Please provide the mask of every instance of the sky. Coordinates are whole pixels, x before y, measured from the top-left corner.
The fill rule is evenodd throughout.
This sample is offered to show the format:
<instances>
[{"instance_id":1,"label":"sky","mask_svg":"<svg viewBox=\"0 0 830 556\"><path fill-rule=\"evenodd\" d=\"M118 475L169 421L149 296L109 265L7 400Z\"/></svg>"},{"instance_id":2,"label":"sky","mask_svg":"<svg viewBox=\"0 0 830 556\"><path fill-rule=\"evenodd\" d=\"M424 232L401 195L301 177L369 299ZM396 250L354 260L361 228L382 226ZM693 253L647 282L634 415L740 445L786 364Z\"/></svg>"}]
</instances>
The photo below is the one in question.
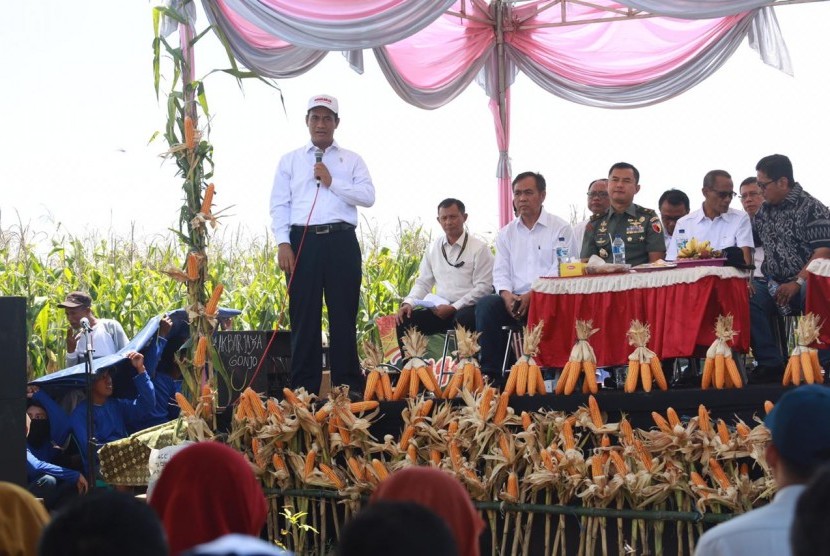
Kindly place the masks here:
<instances>
[{"instance_id":1,"label":"sky","mask_svg":"<svg viewBox=\"0 0 830 556\"><path fill-rule=\"evenodd\" d=\"M48 0L19 4L20 15L0 33L0 62L5 71L0 94L0 150L3 168L0 225L4 229L21 224L47 238L57 230L78 235L117 233L150 239L168 236L182 202L181 182L172 164L158 157L166 149L162 140L147 142L165 123L165 98L157 100L153 88L151 3L140 1L89 0L83 3ZM758 158L773 153L787 154L793 161L796 181L827 204L830 191L823 183L830 114L827 103L830 75L826 68L828 48L822 38L830 12L828 2L782 6L775 10L796 72L793 78L765 65L746 42L718 72L689 92L658 105L640 109L610 110L581 106L547 94L521 74L512 88L511 158L514 175L524 170L542 171L549 185L545 209L567 219L585 214L587 185L619 160L631 162L640 169L642 189L634 202L654 209L663 190L673 187L686 190L695 205L703 200L700 190L704 173L717 168L731 172L736 183L753 172ZM497 146L486 95L475 83L448 105L431 112L415 108L398 98L382 76L371 52L365 52L366 71L358 76L336 51L304 76L277 82L280 92L250 80L240 89L231 77L217 72L204 81L212 115L210 137L214 147L216 206L225 210L220 232L263 238L269 233L268 200L279 156L305 143L309 137L303 119L309 96L329 92L340 100L341 122L335 138L342 146L360 153L370 169L378 196L374 207L360 211L363 224L379 230L392 244L398 222L422 222L436 233L435 207L444 197L457 197L466 203L471 231L489 238L498 230L496 178ZM197 76L229 66L222 50L212 36L197 47ZM197 30L207 23L200 12Z\"/></svg>"}]
</instances>

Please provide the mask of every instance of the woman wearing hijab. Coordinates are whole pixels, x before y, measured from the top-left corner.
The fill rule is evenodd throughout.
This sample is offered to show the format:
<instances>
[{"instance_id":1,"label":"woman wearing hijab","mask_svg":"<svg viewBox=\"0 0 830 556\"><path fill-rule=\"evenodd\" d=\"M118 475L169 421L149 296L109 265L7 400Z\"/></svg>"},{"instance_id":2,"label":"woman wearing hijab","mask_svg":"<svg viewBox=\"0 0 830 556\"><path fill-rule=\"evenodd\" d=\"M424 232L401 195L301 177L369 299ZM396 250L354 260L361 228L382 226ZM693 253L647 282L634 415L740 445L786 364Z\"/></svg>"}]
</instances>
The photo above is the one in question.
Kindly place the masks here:
<instances>
[{"instance_id":1,"label":"woman wearing hijab","mask_svg":"<svg viewBox=\"0 0 830 556\"><path fill-rule=\"evenodd\" d=\"M239 452L225 445L214 442L201 442L188 447L175 454L163 469L149 502L159 515L168 537L171 556L177 556L188 549L233 533L257 537L265 524L267 513L266 499L249 463Z\"/></svg>"},{"instance_id":2,"label":"woman wearing hijab","mask_svg":"<svg viewBox=\"0 0 830 556\"><path fill-rule=\"evenodd\" d=\"M42 530L49 520L49 516L43 505L26 490L16 485L0 481L0 554L11 556L35 556L37 552L38 541Z\"/></svg>"},{"instance_id":3,"label":"woman wearing hijab","mask_svg":"<svg viewBox=\"0 0 830 556\"><path fill-rule=\"evenodd\" d=\"M475 509L468 493L459 481L447 473L437 469L422 467L409 467L394 473L381 483L370 498L370 503L381 501L406 501L418 503L430 509L444 520L453 533L460 556L479 556L479 537L484 528L484 523Z\"/></svg>"}]
</instances>

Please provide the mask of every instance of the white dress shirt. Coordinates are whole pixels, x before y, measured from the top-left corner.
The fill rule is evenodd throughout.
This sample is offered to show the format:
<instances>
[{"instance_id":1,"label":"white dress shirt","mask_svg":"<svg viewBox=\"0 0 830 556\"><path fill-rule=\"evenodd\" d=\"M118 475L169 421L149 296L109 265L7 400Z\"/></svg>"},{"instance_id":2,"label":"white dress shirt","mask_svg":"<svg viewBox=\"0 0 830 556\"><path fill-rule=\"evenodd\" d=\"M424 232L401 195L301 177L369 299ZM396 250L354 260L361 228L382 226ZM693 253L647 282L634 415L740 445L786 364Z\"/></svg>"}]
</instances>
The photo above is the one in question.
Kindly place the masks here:
<instances>
[{"instance_id":1,"label":"white dress shirt","mask_svg":"<svg viewBox=\"0 0 830 556\"><path fill-rule=\"evenodd\" d=\"M753 278L764 278L763 273L761 270L761 266L764 260L764 249L761 245L755 248L753 255L753 262L755 269L753 272Z\"/></svg>"},{"instance_id":2,"label":"white dress shirt","mask_svg":"<svg viewBox=\"0 0 830 556\"><path fill-rule=\"evenodd\" d=\"M579 251L574 238L572 227L564 219L546 212L544 208L532 229L528 229L518 216L500 230L496 238L496 253L493 274L493 283L496 293L506 290L520 295L529 292L532 284L538 277L548 275L558 275L558 266L553 266L556 261L555 252L559 237L564 237L571 256L578 256Z\"/></svg>"},{"instance_id":3,"label":"white dress shirt","mask_svg":"<svg viewBox=\"0 0 830 556\"><path fill-rule=\"evenodd\" d=\"M790 539L790 529L794 517L797 500L805 488L805 485L794 485L780 489L769 504L732 519L709 530L699 539L695 551L695 556L786 556L791 554Z\"/></svg>"},{"instance_id":4,"label":"white dress shirt","mask_svg":"<svg viewBox=\"0 0 830 556\"><path fill-rule=\"evenodd\" d=\"M576 244L578 246L581 248L584 238L586 227L590 219L586 219L577 223L573 227L573 233ZM578 258L579 254L578 252L572 255L576 258Z\"/></svg>"},{"instance_id":5,"label":"white dress shirt","mask_svg":"<svg viewBox=\"0 0 830 556\"><path fill-rule=\"evenodd\" d=\"M707 218L702 208L679 219L666 254L666 260L676 260L678 251L677 240L680 230L684 230L686 241L694 237L699 241L709 241L713 249L720 250L733 246L754 248L751 223L748 215L744 212L729 208L727 212L719 215L713 219Z\"/></svg>"},{"instance_id":6,"label":"white dress shirt","mask_svg":"<svg viewBox=\"0 0 830 556\"><path fill-rule=\"evenodd\" d=\"M491 293L493 265L494 258L489 248L484 242L465 231L453 245L449 244L445 234L431 244L421 261L418 276L404 302L414 306L414 300L422 300L434 287L437 295L449 301L456 310L475 303L482 297Z\"/></svg>"},{"instance_id":7,"label":"white dress shirt","mask_svg":"<svg viewBox=\"0 0 830 556\"><path fill-rule=\"evenodd\" d=\"M322 159L332 177L331 186L321 185L310 221L308 217L318 191L313 171L317 148L309 141L304 147L290 152L283 156L278 165L270 200L270 212L272 219L272 230L278 244L289 242L289 232L292 225L300 226L313 225L341 222L357 225L357 206L371 207L375 200L375 191L366 165L358 154L342 148L335 142L325 150Z\"/></svg>"}]
</instances>

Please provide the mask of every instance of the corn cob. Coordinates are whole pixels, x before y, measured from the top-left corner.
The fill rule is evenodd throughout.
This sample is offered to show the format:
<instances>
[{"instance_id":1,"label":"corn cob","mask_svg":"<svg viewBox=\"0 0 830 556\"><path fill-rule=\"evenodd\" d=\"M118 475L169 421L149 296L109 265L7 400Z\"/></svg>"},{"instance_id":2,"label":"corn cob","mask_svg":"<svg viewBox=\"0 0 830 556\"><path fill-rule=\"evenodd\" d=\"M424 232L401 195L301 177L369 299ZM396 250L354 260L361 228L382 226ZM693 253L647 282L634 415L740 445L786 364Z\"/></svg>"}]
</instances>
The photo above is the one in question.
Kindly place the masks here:
<instances>
[{"instance_id":1,"label":"corn cob","mask_svg":"<svg viewBox=\"0 0 830 556\"><path fill-rule=\"evenodd\" d=\"M306 406L295 393L291 389L287 388L283 388L283 396L286 401L290 404L296 406Z\"/></svg>"},{"instance_id":2,"label":"corn cob","mask_svg":"<svg viewBox=\"0 0 830 556\"><path fill-rule=\"evenodd\" d=\"M633 428L628 420L624 417L620 421L619 425L621 437L625 444L629 445L633 444L634 438Z\"/></svg>"},{"instance_id":3,"label":"corn cob","mask_svg":"<svg viewBox=\"0 0 830 556\"><path fill-rule=\"evenodd\" d=\"M336 426L337 430L340 435L343 444L347 445L351 444L350 430L344 425L341 419L337 418Z\"/></svg>"},{"instance_id":4,"label":"corn cob","mask_svg":"<svg viewBox=\"0 0 830 556\"><path fill-rule=\"evenodd\" d=\"M552 459L550 453L547 449L543 449L541 452L543 464L548 471L553 472L554 470L553 460Z\"/></svg>"},{"instance_id":5,"label":"corn cob","mask_svg":"<svg viewBox=\"0 0 830 556\"><path fill-rule=\"evenodd\" d=\"M591 458L591 463L592 479L596 481L598 478L606 476L603 470L603 463L601 458L597 454Z\"/></svg>"},{"instance_id":6,"label":"corn cob","mask_svg":"<svg viewBox=\"0 0 830 556\"><path fill-rule=\"evenodd\" d=\"M393 396L393 391L390 378L388 373L384 372L380 374L380 378L385 401L392 400Z\"/></svg>"},{"instance_id":7,"label":"corn cob","mask_svg":"<svg viewBox=\"0 0 830 556\"><path fill-rule=\"evenodd\" d=\"M507 411L509 399L509 395L505 392L500 395L497 404L495 413L492 421L496 424L501 424L507 416Z\"/></svg>"},{"instance_id":8,"label":"corn cob","mask_svg":"<svg viewBox=\"0 0 830 556\"><path fill-rule=\"evenodd\" d=\"M453 373L452 377L449 382L443 396L446 399L450 399L455 398L458 394L462 383L463 377L463 372L458 372Z\"/></svg>"},{"instance_id":9,"label":"corn cob","mask_svg":"<svg viewBox=\"0 0 830 556\"><path fill-rule=\"evenodd\" d=\"M707 357L705 360L704 367L702 375L701 388L706 389L712 385L715 365L714 359Z\"/></svg>"},{"instance_id":10,"label":"corn cob","mask_svg":"<svg viewBox=\"0 0 830 556\"><path fill-rule=\"evenodd\" d=\"M787 362L784 374L782 378L782 385L787 385L792 383L792 372L793 360L791 356Z\"/></svg>"},{"instance_id":11,"label":"corn cob","mask_svg":"<svg viewBox=\"0 0 830 556\"><path fill-rule=\"evenodd\" d=\"M189 116L185 116L183 124L184 129L184 133L185 145L188 150L193 150L195 146L195 129L193 119Z\"/></svg>"},{"instance_id":12,"label":"corn cob","mask_svg":"<svg viewBox=\"0 0 830 556\"><path fill-rule=\"evenodd\" d=\"M409 384L411 377L411 370L407 368L403 368L400 373L396 384L393 393L393 400L399 400L403 399L409 388Z\"/></svg>"},{"instance_id":13,"label":"corn cob","mask_svg":"<svg viewBox=\"0 0 830 556\"><path fill-rule=\"evenodd\" d=\"M179 392L176 392L175 397L177 403L181 410L186 416L191 417L195 417L196 413L194 408L183 394Z\"/></svg>"},{"instance_id":14,"label":"corn cob","mask_svg":"<svg viewBox=\"0 0 830 556\"><path fill-rule=\"evenodd\" d=\"M525 411L522 411L521 416L522 426L525 431L529 429L532 423L532 419L529 413Z\"/></svg>"},{"instance_id":15,"label":"corn cob","mask_svg":"<svg viewBox=\"0 0 830 556\"><path fill-rule=\"evenodd\" d=\"M538 383L536 379L536 375L539 371L538 366L534 365L528 367L528 371L526 391L527 395L531 396L536 395Z\"/></svg>"},{"instance_id":16,"label":"corn cob","mask_svg":"<svg viewBox=\"0 0 830 556\"><path fill-rule=\"evenodd\" d=\"M350 456L347 460L347 464L349 468L354 476L358 481L365 481L365 473L363 468L354 456Z\"/></svg>"},{"instance_id":17,"label":"corn cob","mask_svg":"<svg viewBox=\"0 0 830 556\"><path fill-rule=\"evenodd\" d=\"M516 386L518 375L518 369L516 365L510 370L504 390L504 393L508 395L513 395L516 391Z\"/></svg>"},{"instance_id":18,"label":"corn cob","mask_svg":"<svg viewBox=\"0 0 830 556\"><path fill-rule=\"evenodd\" d=\"M479 415L482 420L486 420L491 408L491 404L495 393L495 389L490 387L485 389L480 400L479 407Z\"/></svg>"},{"instance_id":19,"label":"corn cob","mask_svg":"<svg viewBox=\"0 0 830 556\"><path fill-rule=\"evenodd\" d=\"M456 440L454 439L449 442L449 449L450 457L453 468L456 472L460 469L462 464L460 448Z\"/></svg>"},{"instance_id":20,"label":"corn cob","mask_svg":"<svg viewBox=\"0 0 830 556\"><path fill-rule=\"evenodd\" d=\"M598 388L596 378L596 366L595 362L587 360L582 361L582 366L584 370L584 380L588 387L588 389L591 394L595 394L598 392Z\"/></svg>"},{"instance_id":21,"label":"corn cob","mask_svg":"<svg viewBox=\"0 0 830 556\"><path fill-rule=\"evenodd\" d=\"M665 433L670 434L674 431L668 422L662 415L655 411L651 413L652 418L659 429Z\"/></svg>"},{"instance_id":22,"label":"corn cob","mask_svg":"<svg viewBox=\"0 0 830 556\"><path fill-rule=\"evenodd\" d=\"M564 394L569 395L573 393L578 380L580 375L580 364L577 360L571 363L571 368L567 377L567 381L564 388Z\"/></svg>"},{"instance_id":23,"label":"corn cob","mask_svg":"<svg viewBox=\"0 0 830 556\"><path fill-rule=\"evenodd\" d=\"M430 370L425 367L419 367L417 371L417 375L426 388L440 397L442 393L438 387L434 375Z\"/></svg>"},{"instance_id":24,"label":"corn cob","mask_svg":"<svg viewBox=\"0 0 830 556\"><path fill-rule=\"evenodd\" d=\"M575 439L573 431L573 427L570 420L566 420L563 425L561 433L564 445L566 451L575 449L576 445Z\"/></svg>"},{"instance_id":25,"label":"corn cob","mask_svg":"<svg viewBox=\"0 0 830 556\"><path fill-rule=\"evenodd\" d=\"M413 425L408 425L404 430L403 434L402 434L400 439L399 446L400 450L406 450L409 444L409 442L414 435L415 430Z\"/></svg>"},{"instance_id":26,"label":"corn cob","mask_svg":"<svg viewBox=\"0 0 830 556\"><path fill-rule=\"evenodd\" d=\"M673 430L676 426L682 426L680 419L676 412L672 407L667 407L667 415L669 424Z\"/></svg>"},{"instance_id":27,"label":"corn cob","mask_svg":"<svg viewBox=\"0 0 830 556\"><path fill-rule=\"evenodd\" d=\"M370 401L354 402L350 404L350 412L357 414L374 410L379 406L379 402L375 400Z\"/></svg>"},{"instance_id":28,"label":"corn cob","mask_svg":"<svg viewBox=\"0 0 830 556\"><path fill-rule=\"evenodd\" d=\"M197 368L202 368L205 364L206 360L207 342L207 337L201 335L198 340L193 359L193 365Z\"/></svg>"},{"instance_id":29,"label":"corn cob","mask_svg":"<svg viewBox=\"0 0 830 556\"><path fill-rule=\"evenodd\" d=\"M278 420L282 421L282 416L283 418L282 412L279 406L276 401L272 398L268 398L266 404L266 408L269 414L275 416Z\"/></svg>"},{"instance_id":30,"label":"corn cob","mask_svg":"<svg viewBox=\"0 0 830 556\"><path fill-rule=\"evenodd\" d=\"M728 490L731 485L729 480L726 474L721 466L718 461L713 458L709 458L709 469L710 473L716 480L723 490Z\"/></svg>"},{"instance_id":31,"label":"corn cob","mask_svg":"<svg viewBox=\"0 0 830 556\"><path fill-rule=\"evenodd\" d=\"M737 422L736 425L736 432L741 438L746 439L749 435L751 431L749 427L743 422Z\"/></svg>"},{"instance_id":32,"label":"corn cob","mask_svg":"<svg viewBox=\"0 0 830 556\"><path fill-rule=\"evenodd\" d=\"M200 266L199 259L198 255L194 252L189 252L187 259L187 276L189 280L194 281L199 278Z\"/></svg>"},{"instance_id":33,"label":"corn cob","mask_svg":"<svg viewBox=\"0 0 830 556\"><path fill-rule=\"evenodd\" d=\"M507 494L515 499L518 499L519 494L518 481L518 477L515 472L511 471L508 476L507 485Z\"/></svg>"},{"instance_id":34,"label":"corn cob","mask_svg":"<svg viewBox=\"0 0 830 556\"><path fill-rule=\"evenodd\" d=\"M653 382L652 377L651 366L648 362L644 362L640 364L640 376L642 385L645 392L651 392Z\"/></svg>"},{"instance_id":35,"label":"corn cob","mask_svg":"<svg viewBox=\"0 0 830 556\"><path fill-rule=\"evenodd\" d=\"M409 382L409 397L413 399L417 397L419 388L421 382L419 374L417 370L413 370L410 375Z\"/></svg>"},{"instance_id":36,"label":"corn cob","mask_svg":"<svg viewBox=\"0 0 830 556\"><path fill-rule=\"evenodd\" d=\"M388 470L384 464L380 460L376 459L372 459L371 464L379 480L382 481L388 478L389 474Z\"/></svg>"},{"instance_id":37,"label":"corn cob","mask_svg":"<svg viewBox=\"0 0 830 556\"><path fill-rule=\"evenodd\" d=\"M705 433L710 433L711 429L710 419L708 411L704 405L700 403L698 410L698 427L701 431Z\"/></svg>"},{"instance_id":38,"label":"corn cob","mask_svg":"<svg viewBox=\"0 0 830 556\"><path fill-rule=\"evenodd\" d=\"M662 366L661 362L657 356L653 356L650 361L651 373L655 383L657 384L659 389L665 391L668 389L668 385Z\"/></svg>"},{"instance_id":39,"label":"corn cob","mask_svg":"<svg viewBox=\"0 0 830 556\"><path fill-rule=\"evenodd\" d=\"M708 483L703 478L700 474L693 470L690 474L690 478L693 484L698 487L707 488L709 487Z\"/></svg>"},{"instance_id":40,"label":"corn cob","mask_svg":"<svg viewBox=\"0 0 830 556\"><path fill-rule=\"evenodd\" d=\"M541 395L547 393L545 381L540 368L536 365L532 365L531 369L535 375L536 379L536 393Z\"/></svg>"},{"instance_id":41,"label":"corn cob","mask_svg":"<svg viewBox=\"0 0 830 556\"><path fill-rule=\"evenodd\" d=\"M441 453L436 449L431 449L430 452L430 461L436 466L440 465L442 458Z\"/></svg>"},{"instance_id":42,"label":"corn cob","mask_svg":"<svg viewBox=\"0 0 830 556\"><path fill-rule=\"evenodd\" d=\"M200 400L202 404L202 414L203 418L209 418L213 414L214 410L214 401L213 392L209 384L206 383L201 386L201 392Z\"/></svg>"},{"instance_id":43,"label":"corn cob","mask_svg":"<svg viewBox=\"0 0 830 556\"><path fill-rule=\"evenodd\" d=\"M287 467L284 460L280 454L274 453L272 456L272 463L276 471L288 471Z\"/></svg>"},{"instance_id":44,"label":"corn cob","mask_svg":"<svg viewBox=\"0 0 830 556\"><path fill-rule=\"evenodd\" d=\"M417 464L417 447L414 443L409 445L407 449L407 456L411 463L416 464Z\"/></svg>"},{"instance_id":45,"label":"corn cob","mask_svg":"<svg viewBox=\"0 0 830 556\"><path fill-rule=\"evenodd\" d=\"M723 354L716 354L714 359L715 363L714 372L714 384L717 389L722 389L724 386L725 376L725 362Z\"/></svg>"},{"instance_id":46,"label":"corn cob","mask_svg":"<svg viewBox=\"0 0 830 556\"><path fill-rule=\"evenodd\" d=\"M345 484L342 480L331 467L323 463L321 463L319 467L325 476L330 480L337 490L342 490L345 488Z\"/></svg>"},{"instance_id":47,"label":"corn cob","mask_svg":"<svg viewBox=\"0 0 830 556\"><path fill-rule=\"evenodd\" d=\"M475 392L479 392L483 389L484 385L483 378L480 368L474 365L473 375L474 381L473 388ZM437 388L437 381L436 386Z\"/></svg>"},{"instance_id":48,"label":"corn cob","mask_svg":"<svg viewBox=\"0 0 830 556\"><path fill-rule=\"evenodd\" d=\"M740 475L744 477L748 477L749 473L749 467L747 463L742 463L739 468Z\"/></svg>"},{"instance_id":49,"label":"corn cob","mask_svg":"<svg viewBox=\"0 0 830 556\"><path fill-rule=\"evenodd\" d=\"M602 418L601 412L599 408L598 404L594 396L590 395L588 398L588 404L589 412L592 422L598 429L604 425Z\"/></svg>"},{"instance_id":50,"label":"corn cob","mask_svg":"<svg viewBox=\"0 0 830 556\"><path fill-rule=\"evenodd\" d=\"M818 351L812 348L808 348L808 353L811 363L811 365L816 383L823 383L822 368L820 362L818 358Z\"/></svg>"},{"instance_id":51,"label":"corn cob","mask_svg":"<svg viewBox=\"0 0 830 556\"><path fill-rule=\"evenodd\" d=\"M517 374L516 387L516 394L520 396L525 395L527 391L528 375L529 367L527 362L523 357L516 365Z\"/></svg>"},{"instance_id":52,"label":"corn cob","mask_svg":"<svg viewBox=\"0 0 830 556\"><path fill-rule=\"evenodd\" d=\"M765 414L769 414L772 410L774 407L774 403L768 400L767 399L764 403Z\"/></svg>"},{"instance_id":53,"label":"corn cob","mask_svg":"<svg viewBox=\"0 0 830 556\"><path fill-rule=\"evenodd\" d=\"M727 371L727 375L731 381L734 388L739 388L743 385L741 376L734 359L732 356L730 356L725 358L726 369Z\"/></svg>"},{"instance_id":54,"label":"corn cob","mask_svg":"<svg viewBox=\"0 0 830 556\"><path fill-rule=\"evenodd\" d=\"M216 315L220 298L224 290L224 286L220 283L215 286L215 287L209 300L205 307L205 314L211 316Z\"/></svg>"},{"instance_id":55,"label":"corn cob","mask_svg":"<svg viewBox=\"0 0 830 556\"><path fill-rule=\"evenodd\" d=\"M635 440L635 446L637 453L641 460L645 469L649 472L651 472L653 468L653 460L651 454L639 440Z\"/></svg>"},{"instance_id":56,"label":"corn cob","mask_svg":"<svg viewBox=\"0 0 830 556\"><path fill-rule=\"evenodd\" d=\"M801 369L804 379L808 384L812 384L816 381L813 372L812 362L810 356L809 351L806 349L801 352L800 357Z\"/></svg>"},{"instance_id":57,"label":"corn cob","mask_svg":"<svg viewBox=\"0 0 830 556\"><path fill-rule=\"evenodd\" d=\"M627 393L633 393L636 389L639 377L640 367L640 362L636 359L630 359L624 387L624 391Z\"/></svg>"},{"instance_id":58,"label":"corn cob","mask_svg":"<svg viewBox=\"0 0 830 556\"><path fill-rule=\"evenodd\" d=\"M215 187L213 183L212 183L207 186L205 191L202 203L200 212L205 215L211 214L211 209L213 197L214 197Z\"/></svg>"},{"instance_id":59,"label":"corn cob","mask_svg":"<svg viewBox=\"0 0 830 556\"><path fill-rule=\"evenodd\" d=\"M463 383L462 388L470 391L474 390L475 381L474 372L474 365L468 362L464 365L463 370Z\"/></svg>"},{"instance_id":60,"label":"corn cob","mask_svg":"<svg viewBox=\"0 0 830 556\"><path fill-rule=\"evenodd\" d=\"M795 386L800 385L802 377L801 360L799 356L791 356L790 358L792 362L792 382Z\"/></svg>"},{"instance_id":61,"label":"corn cob","mask_svg":"<svg viewBox=\"0 0 830 556\"><path fill-rule=\"evenodd\" d=\"M330 415L331 411L331 405L328 403L323 406L316 412L314 416L317 423L323 423L328 416Z\"/></svg>"},{"instance_id":62,"label":"corn cob","mask_svg":"<svg viewBox=\"0 0 830 556\"><path fill-rule=\"evenodd\" d=\"M610 459L619 474L625 476L628 472L628 468L625 462L619 452L613 449L610 453Z\"/></svg>"},{"instance_id":63,"label":"corn cob","mask_svg":"<svg viewBox=\"0 0 830 556\"><path fill-rule=\"evenodd\" d=\"M448 425L448 438L451 438L456 435L458 431L459 425L458 421L453 420L455 421L451 421Z\"/></svg>"},{"instance_id":64,"label":"corn cob","mask_svg":"<svg viewBox=\"0 0 830 556\"><path fill-rule=\"evenodd\" d=\"M240 395L237 400L237 408L235 414L235 418L239 421L243 421L246 419L254 419L253 415L249 408L247 397Z\"/></svg>"},{"instance_id":65,"label":"corn cob","mask_svg":"<svg viewBox=\"0 0 830 556\"><path fill-rule=\"evenodd\" d=\"M378 370L372 370L368 375L366 381L364 392L363 401L370 401L376 393L376 387L380 378Z\"/></svg>"},{"instance_id":66,"label":"corn cob","mask_svg":"<svg viewBox=\"0 0 830 556\"><path fill-rule=\"evenodd\" d=\"M306 454L303 476L304 479L308 479L313 471L315 463L316 456L316 452L313 448Z\"/></svg>"},{"instance_id":67,"label":"corn cob","mask_svg":"<svg viewBox=\"0 0 830 556\"><path fill-rule=\"evenodd\" d=\"M730 437L728 429L726 423L722 419L718 419L717 424L717 432L720 440L722 444L726 445L729 443Z\"/></svg>"},{"instance_id":68,"label":"corn cob","mask_svg":"<svg viewBox=\"0 0 830 556\"><path fill-rule=\"evenodd\" d=\"M267 414L262 402L257 394L249 387L242 393L248 398L249 406L254 417L257 421L261 422L267 420Z\"/></svg>"},{"instance_id":69,"label":"corn cob","mask_svg":"<svg viewBox=\"0 0 830 556\"><path fill-rule=\"evenodd\" d=\"M568 361L562 370L554 388L554 394L559 395L563 394L567 382L572 368L572 362Z\"/></svg>"}]
</instances>

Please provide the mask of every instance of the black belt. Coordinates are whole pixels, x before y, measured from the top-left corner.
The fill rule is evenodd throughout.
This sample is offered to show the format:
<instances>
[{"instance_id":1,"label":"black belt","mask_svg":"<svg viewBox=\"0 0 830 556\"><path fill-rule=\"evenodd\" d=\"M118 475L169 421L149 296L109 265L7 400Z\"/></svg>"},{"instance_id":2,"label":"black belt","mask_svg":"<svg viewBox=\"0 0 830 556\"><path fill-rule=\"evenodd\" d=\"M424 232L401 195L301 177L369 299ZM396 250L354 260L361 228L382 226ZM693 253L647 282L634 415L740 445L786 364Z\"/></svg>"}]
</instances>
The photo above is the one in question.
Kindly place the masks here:
<instances>
[{"instance_id":1,"label":"black belt","mask_svg":"<svg viewBox=\"0 0 830 556\"><path fill-rule=\"evenodd\" d=\"M345 222L338 222L334 223L317 225L312 225L307 227L303 226L293 225L291 226L292 230L303 231L307 229L308 233L310 233L318 235L344 231L351 231L355 230L356 226Z\"/></svg>"}]
</instances>

